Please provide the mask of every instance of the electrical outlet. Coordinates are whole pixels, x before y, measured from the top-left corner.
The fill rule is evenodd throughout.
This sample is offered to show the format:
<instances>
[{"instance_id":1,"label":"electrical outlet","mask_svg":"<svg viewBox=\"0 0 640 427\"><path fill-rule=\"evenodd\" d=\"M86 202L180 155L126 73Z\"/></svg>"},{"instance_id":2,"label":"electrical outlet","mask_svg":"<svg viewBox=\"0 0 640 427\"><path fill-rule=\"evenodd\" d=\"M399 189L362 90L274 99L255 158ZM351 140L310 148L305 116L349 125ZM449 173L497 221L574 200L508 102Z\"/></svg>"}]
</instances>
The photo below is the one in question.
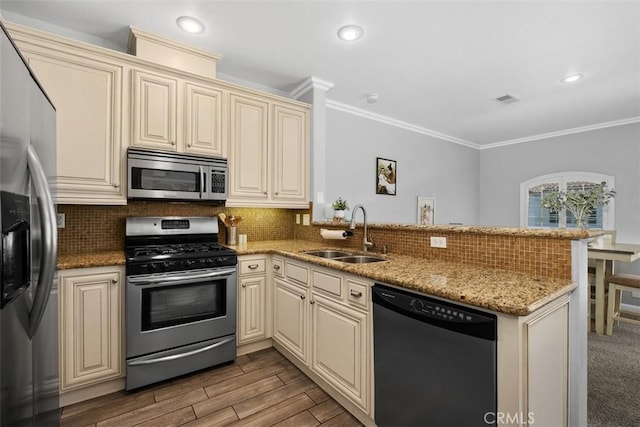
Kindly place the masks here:
<instances>
[{"instance_id":1,"label":"electrical outlet","mask_svg":"<svg viewBox=\"0 0 640 427\"><path fill-rule=\"evenodd\" d=\"M308 214L303 214L302 218L303 224L303 225L307 226L310 225L310 215Z\"/></svg>"},{"instance_id":2,"label":"electrical outlet","mask_svg":"<svg viewBox=\"0 0 640 427\"><path fill-rule=\"evenodd\" d=\"M295 214L295 222L296 224L300 224L301 221L300 214Z\"/></svg>"},{"instance_id":3,"label":"electrical outlet","mask_svg":"<svg viewBox=\"0 0 640 427\"><path fill-rule=\"evenodd\" d=\"M447 246L447 241L446 237L430 237L430 246L436 248L446 248Z\"/></svg>"},{"instance_id":4,"label":"electrical outlet","mask_svg":"<svg viewBox=\"0 0 640 427\"><path fill-rule=\"evenodd\" d=\"M63 213L58 213L57 212L56 217L57 228L65 228L65 214Z\"/></svg>"}]
</instances>

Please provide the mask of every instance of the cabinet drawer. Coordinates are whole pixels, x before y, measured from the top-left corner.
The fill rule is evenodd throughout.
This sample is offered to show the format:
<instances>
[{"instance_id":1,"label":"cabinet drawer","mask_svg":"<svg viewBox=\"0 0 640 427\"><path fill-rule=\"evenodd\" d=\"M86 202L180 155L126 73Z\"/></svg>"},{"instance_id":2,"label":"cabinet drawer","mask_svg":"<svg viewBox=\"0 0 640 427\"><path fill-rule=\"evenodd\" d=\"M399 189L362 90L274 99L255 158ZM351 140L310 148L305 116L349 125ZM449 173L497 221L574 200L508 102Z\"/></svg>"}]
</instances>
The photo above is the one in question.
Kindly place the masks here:
<instances>
[{"instance_id":1,"label":"cabinet drawer","mask_svg":"<svg viewBox=\"0 0 640 427\"><path fill-rule=\"evenodd\" d=\"M314 289L319 289L327 292L338 297L342 297L342 280L340 276L334 275L319 271L313 270L312 275L312 282Z\"/></svg>"},{"instance_id":2,"label":"cabinet drawer","mask_svg":"<svg viewBox=\"0 0 640 427\"><path fill-rule=\"evenodd\" d=\"M241 260L239 263L239 275L258 273L262 273L266 272L266 259L251 259L249 260Z\"/></svg>"},{"instance_id":3,"label":"cabinet drawer","mask_svg":"<svg viewBox=\"0 0 640 427\"><path fill-rule=\"evenodd\" d=\"M369 308L369 286L362 283L357 282L347 279L347 297L349 302L354 305L367 309Z\"/></svg>"},{"instance_id":4,"label":"cabinet drawer","mask_svg":"<svg viewBox=\"0 0 640 427\"><path fill-rule=\"evenodd\" d=\"M274 275L281 277L284 275L284 262L283 260L278 258L274 258L272 261L272 267Z\"/></svg>"},{"instance_id":5,"label":"cabinet drawer","mask_svg":"<svg viewBox=\"0 0 640 427\"><path fill-rule=\"evenodd\" d=\"M308 268L300 265L289 262L286 262L285 270L287 279L291 279L300 283L307 285L308 283L308 276L309 272Z\"/></svg>"}]
</instances>

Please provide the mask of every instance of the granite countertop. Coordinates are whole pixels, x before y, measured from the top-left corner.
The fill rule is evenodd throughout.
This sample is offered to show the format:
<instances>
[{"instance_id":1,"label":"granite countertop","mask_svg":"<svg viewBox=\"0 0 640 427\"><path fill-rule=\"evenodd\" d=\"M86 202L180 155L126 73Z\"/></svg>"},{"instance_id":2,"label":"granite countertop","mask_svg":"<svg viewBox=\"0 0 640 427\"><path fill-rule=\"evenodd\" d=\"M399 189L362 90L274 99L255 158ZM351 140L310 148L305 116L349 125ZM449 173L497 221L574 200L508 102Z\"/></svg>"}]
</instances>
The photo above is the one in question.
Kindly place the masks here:
<instances>
[{"instance_id":1,"label":"granite countertop","mask_svg":"<svg viewBox=\"0 0 640 427\"><path fill-rule=\"evenodd\" d=\"M453 263L392 254L386 255L374 254L389 260L385 262L359 264L351 264L304 254L303 251L326 248L335 250L327 244L294 240L292 241L268 241L249 243L245 246L234 246L239 255L261 254L265 253L278 254L303 261L366 277L373 280L423 292L432 295L512 315L525 316L575 288L575 284L571 281L541 277L532 277L523 273Z\"/></svg>"},{"instance_id":2,"label":"granite countertop","mask_svg":"<svg viewBox=\"0 0 640 427\"><path fill-rule=\"evenodd\" d=\"M571 291L576 285L571 281L530 276L526 274L501 270L393 254L386 255L374 254L388 260L384 262L361 264L350 264L305 254L302 252L317 249L336 249L325 243L321 243L298 240L268 241L252 242L242 246L230 246L240 255L263 254L276 254L361 276L377 281L423 292L432 295L512 315L523 316L531 313L551 301ZM72 255L68 254L58 256L58 270L126 264L124 251L105 251Z\"/></svg>"}]
</instances>

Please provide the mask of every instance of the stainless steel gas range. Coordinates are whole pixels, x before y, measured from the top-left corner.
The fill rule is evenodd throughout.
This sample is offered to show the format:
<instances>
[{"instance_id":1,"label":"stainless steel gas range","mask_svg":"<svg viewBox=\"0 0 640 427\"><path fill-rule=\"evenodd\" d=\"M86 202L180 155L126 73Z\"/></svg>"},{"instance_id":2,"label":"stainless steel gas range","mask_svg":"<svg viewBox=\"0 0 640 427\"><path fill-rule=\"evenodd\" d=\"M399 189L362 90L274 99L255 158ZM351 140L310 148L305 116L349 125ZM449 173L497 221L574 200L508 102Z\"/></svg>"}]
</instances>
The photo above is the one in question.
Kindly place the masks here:
<instances>
[{"instance_id":1,"label":"stainless steel gas range","mask_svg":"<svg viewBox=\"0 0 640 427\"><path fill-rule=\"evenodd\" d=\"M126 220L126 389L128 390L236 359L236 286L237 254L233 250L218 244L218 218L208 217L131 217Z\"/></svg>"}]
</instances>

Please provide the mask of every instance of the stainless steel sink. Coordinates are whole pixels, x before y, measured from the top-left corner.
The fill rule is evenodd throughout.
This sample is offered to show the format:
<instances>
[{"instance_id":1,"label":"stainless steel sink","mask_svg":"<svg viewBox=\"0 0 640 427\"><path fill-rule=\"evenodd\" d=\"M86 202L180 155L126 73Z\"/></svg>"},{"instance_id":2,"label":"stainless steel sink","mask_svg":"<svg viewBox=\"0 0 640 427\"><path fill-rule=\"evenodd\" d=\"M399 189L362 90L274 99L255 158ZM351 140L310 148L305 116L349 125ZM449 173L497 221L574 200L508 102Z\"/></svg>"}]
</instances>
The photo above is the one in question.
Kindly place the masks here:
<instances>
[{"instance_id":1,"label":"stainless steel sink","mask_svg":"<svg viewBox=\"0 0 640 427\"><path fill-rule=\"evenodd\" d=\"M311 251L307 251L303 252L304 254L326 258L333 258L351 256L352 254L348 252L339 251L335 250L313 250Z\"/></svg>"},{"instance_id":2,"label":"stainless steel sink","mask_svg":"<svg viewBox=\"0 0 640 427\"><path fill-rule=\"evenodd\" d=\"M373 256L361 255L354 255L352 256L347 256L334 258L334 260L342 262L351 263L368 263L386 261L386 259Z\"/></svg>"}]
</instances>

